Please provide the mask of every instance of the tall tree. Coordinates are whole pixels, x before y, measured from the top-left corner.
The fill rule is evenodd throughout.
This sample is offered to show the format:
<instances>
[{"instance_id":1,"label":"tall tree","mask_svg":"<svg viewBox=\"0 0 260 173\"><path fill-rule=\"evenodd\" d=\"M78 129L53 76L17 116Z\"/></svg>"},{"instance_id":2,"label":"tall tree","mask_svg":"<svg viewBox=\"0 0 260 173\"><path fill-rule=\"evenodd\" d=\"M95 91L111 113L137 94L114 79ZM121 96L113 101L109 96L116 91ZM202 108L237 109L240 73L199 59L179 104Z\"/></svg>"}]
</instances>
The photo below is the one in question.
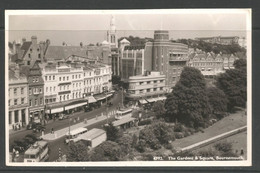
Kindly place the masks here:
<instances>
[{"instance_id":1,"label":"tall tree","mask_svg":"<svg viewBox=\"0 0 260 173\"><path fill-rule=\"evenodd\" d=\"M70 143L70 144L67 156L67 161L71 162L78 161L88 161L89 159L88 149L86 145L82 142L79 142L75 143Z\"/></svg>"},{"instance_id":2,"label":"tall tree","mask_svg":"<svg viewBox=\"0 0 260 173\"><path fill-rule=\"evenodd\" d=\"M229 111L233 111L236 106L243 107L245 107L247 98L247 79L246 64L246 60L244 59L239 59L234 62L235 69L231 69L222 74L217 77L217 82L216 84L219 89L223 90L223 92L227 95L228 99L228 109Z\"/></svg>"},{"instance_id":3,"label":"tall tree","mask_svg":"<svg viewBox=\"0 0 260 173\"><path fill-rule=\"evenodd\" d=\"M182 72L179 80L173 89L172 93L168 95L165 104L166 111L166 115L170 121L179 121L191 127L198 127L202 126L203 121L209 116L210 112L210 107L208 102L208 98L206 94L206 83L204 77L199 70L192 67L185 67Z\"/></svg>"},{"instance_id":4,"label":"tall tree","mask_svg":"<svg viewBox=\"0 0 260 173\"><path fill-rule=\"evenodd\" d=\"M163 118L165 114L165 112L164 103L162 101L158 101L153 105L152 110L155 114L156 117L159 118Z\"/></svg>"},{"instance_id":5,"label":"tall tree","mask_svg":"<svg viewBox=\"0 0 260 173\"><path fill-rule=\"evenodd\" d=\"M121 130L114 126L113 125L112 123L109 123L107 127L106 125L104 128L107 134L107 139L111 141L116 141L123 135Z\"/></svg>"},{"instance_id":6,"label":"tall tree","mask_svg":"<svg viewBox=\"0 0 260 173\"><path fill-rule=\"evenodd\" d=\"M227 101L228 103L227 97L223 91L215 87L211 87L207 88L207 94L209 102L210 105L212 109L212 113L220 119L224 117L225 113L227 110Z\"/></svg>"}]
</instances>

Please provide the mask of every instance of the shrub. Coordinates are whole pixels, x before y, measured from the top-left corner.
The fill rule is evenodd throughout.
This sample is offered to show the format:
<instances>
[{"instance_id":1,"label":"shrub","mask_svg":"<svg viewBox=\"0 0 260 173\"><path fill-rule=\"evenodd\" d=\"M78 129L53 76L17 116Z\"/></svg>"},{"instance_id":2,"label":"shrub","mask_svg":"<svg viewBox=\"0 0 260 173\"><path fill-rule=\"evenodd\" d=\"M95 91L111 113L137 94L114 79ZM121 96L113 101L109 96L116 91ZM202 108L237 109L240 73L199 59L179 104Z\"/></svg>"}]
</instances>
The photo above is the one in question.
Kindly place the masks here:
<instances>
[{"instance_id":1,"label":"shrub","mask_svg":"<svg viewBox=\"0 0 260 173\"><path fill-rule=\"evenodd\" d=\"M217 152L211 149L207 149L209 150L203 150L199 151L198 155L199 154L201 156L206 157L210 157L218 155L217 154Z\"/></svg>"},{"instance_id":2,"label":"shrub","mask_svg":"<svg viewBox=\"0 0 260 173\"><path fill-rule=\"evenodd\" d=\"M148 125L152 123L152 120L150 119L146 119L141 121L137 124L139 125L137 126Z\"/></svg>"},{"instance_id":3,"label":"shrub","mask_svg":"<svg viewBox=\"0 0 260 173\"><path fill-rule=\"evenodd\" d=\"M166 144L165 147L167 149L172 150L173 148L172 144L168 143L170 144Z\"/></svg>"},{"instance_id":4,"label":"shrub","mask_svg":"<svg viewBox=\"0 0 260 173\"><path fill-rule=\"evenodd\" d=\"M214 148L217 150L225 153L228 152L232 152L232 143L226 142L221 142L216 144L215 143Z\"/></svg>"},{"instance_id":5,"label":"shrub","mask_svg":"<svg viewBox=\"0 0 260 173\"><path fill-rule=\"evenodd\" d=\"M176 139L180 139L184 137L184 134L181 132L174 132L175 137Z\"/></svg>"},{"instance_id":6,"label":"shrub","mask_svg":"<svg viewBox=\"0 0 260 173\"><path fill-rule=\"evenodd\" d=\"M142 139L141 138L138 142L137 147L136 145L136 149L140 152L145 152L146 150L146 141Z\"/></svg>"},{"instance_id":7,"label":"shrub","mask_svg":"<svg viewBox=\"0 0 260 173\"><path fill-rule=\"evenodd\" d=\"M185 131L184 133L184 137L190 136L192 134L188 131Z\"/></svg>"},{"instance_id":8,"label":"shrub","mask_svg":"<svg viewBox=\"0 0 260 173\"><path fill-rule=\"evenodd\" d=\"M185 126L179 123L177 124L175 124L174 127L174 132L182 132L186 130Z\"/></svg>"}]
</instances>

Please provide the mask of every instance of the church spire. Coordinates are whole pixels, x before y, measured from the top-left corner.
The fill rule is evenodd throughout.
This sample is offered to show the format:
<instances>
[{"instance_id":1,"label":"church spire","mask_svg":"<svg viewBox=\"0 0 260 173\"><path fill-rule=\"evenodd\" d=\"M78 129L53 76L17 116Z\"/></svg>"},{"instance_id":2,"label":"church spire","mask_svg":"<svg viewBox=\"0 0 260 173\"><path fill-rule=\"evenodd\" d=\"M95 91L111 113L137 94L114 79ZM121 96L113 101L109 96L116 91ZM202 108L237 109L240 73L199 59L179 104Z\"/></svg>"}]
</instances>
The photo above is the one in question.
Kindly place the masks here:
<instances>
[{"instance_id":1,"label":"church spire","mask_svg":"<svg viewBox=\"0 0 260 173\"><path fill-rule=\"evenodd\" d=\"M110 28L107 35L107 40L111 47L116 47L116 48L118 47L117 38L116 32L115 19L114 15L111 16L110 24Z\"/></svg>"}]
</instances>

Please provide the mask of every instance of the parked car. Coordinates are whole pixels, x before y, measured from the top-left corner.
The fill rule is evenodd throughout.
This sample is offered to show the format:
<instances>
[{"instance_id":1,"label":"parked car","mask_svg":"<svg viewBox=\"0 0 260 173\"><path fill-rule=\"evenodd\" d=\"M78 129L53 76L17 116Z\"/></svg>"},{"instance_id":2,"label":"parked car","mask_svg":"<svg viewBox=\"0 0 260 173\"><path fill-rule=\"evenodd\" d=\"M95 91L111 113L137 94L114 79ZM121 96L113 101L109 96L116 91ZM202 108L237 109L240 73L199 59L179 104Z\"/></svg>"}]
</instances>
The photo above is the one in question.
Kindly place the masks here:
<instances>
[{"instance_id":1,"label":"parked car","mask_svg":"<svg viewBox=\"0 0 260 173\"><path fill-rule=\"evenodd\" d=\"M69 115L63 114L62 113L59 117L59 120L68 119L69 117Z\"/></svg>"},{"instance_id":2,"label":"parked car","mask_svg":"<svg viewBox=\"0 0 260 173\"><path fill-rule=\"evenodd\" d=\"M38 132L45 131L45 127L43 125L39 124L34 127L36 128L33 128L33 132L36 132L34 133Z\"/></svg>"},{"instance_id":3,"label":"parked car","mask_svg":"<svg viewBox=\"0 0 260 173\"><path fill-rule=\"evenodd\" d=\"M29 130L34 129L37 125L41 125L41 123L30 122L27 126L27 130Z\"/></svg>"}]
</instances>

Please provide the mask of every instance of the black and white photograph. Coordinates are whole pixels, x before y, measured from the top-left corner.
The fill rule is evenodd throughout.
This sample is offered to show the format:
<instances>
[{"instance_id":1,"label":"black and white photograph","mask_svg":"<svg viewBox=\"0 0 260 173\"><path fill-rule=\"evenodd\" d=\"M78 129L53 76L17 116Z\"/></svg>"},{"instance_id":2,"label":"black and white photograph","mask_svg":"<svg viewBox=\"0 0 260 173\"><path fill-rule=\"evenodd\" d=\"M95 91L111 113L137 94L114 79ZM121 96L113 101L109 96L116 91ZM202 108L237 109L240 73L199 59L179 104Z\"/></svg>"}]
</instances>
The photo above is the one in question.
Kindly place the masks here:
<instances>
[{"instance_id":1,"label":"black and white photograph","mask_svg":"<svg viewBox=\"0 0 260 173\"><path fill-rule=\"evenodd\" d=\"M5 92L6 166L158 166L252 166L252 88L251 9L158 9L156 10L5 10Z\"/></svg>"}]
</instances>

